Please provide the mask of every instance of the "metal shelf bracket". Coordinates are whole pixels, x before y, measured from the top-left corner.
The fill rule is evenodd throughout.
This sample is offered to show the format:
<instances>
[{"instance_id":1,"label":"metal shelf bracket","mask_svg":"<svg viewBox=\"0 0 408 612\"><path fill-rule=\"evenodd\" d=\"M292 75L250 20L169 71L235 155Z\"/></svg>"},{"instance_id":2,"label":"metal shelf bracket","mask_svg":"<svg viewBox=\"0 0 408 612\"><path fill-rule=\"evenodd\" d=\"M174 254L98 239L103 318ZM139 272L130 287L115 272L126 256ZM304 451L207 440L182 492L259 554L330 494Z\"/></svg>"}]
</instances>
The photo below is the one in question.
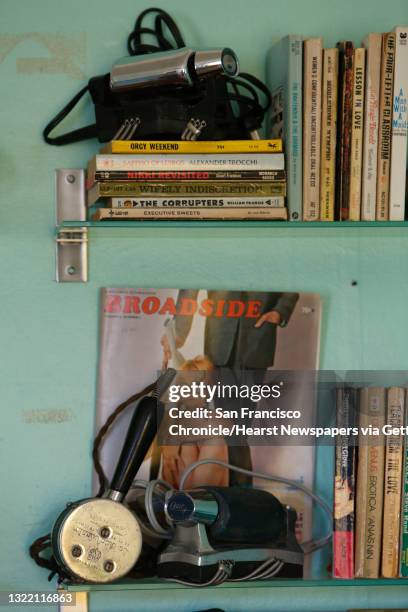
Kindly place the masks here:
<instances>
[{"instance_id":1,"label":"metal shelf bracket","mask_svg":"<svg viewBox=\"0 0 408 612\"><path fill-rule=\"evenodd\" d=\"M80 221L86 221L86 206L85 173L84 169L56 169L56 222L57 226L56 237L56 282L87 282L88 278L88 228L82 226ZM65 221L78 221L78 227L61 228L61 224Z\"/></svg>"}]
</instances>

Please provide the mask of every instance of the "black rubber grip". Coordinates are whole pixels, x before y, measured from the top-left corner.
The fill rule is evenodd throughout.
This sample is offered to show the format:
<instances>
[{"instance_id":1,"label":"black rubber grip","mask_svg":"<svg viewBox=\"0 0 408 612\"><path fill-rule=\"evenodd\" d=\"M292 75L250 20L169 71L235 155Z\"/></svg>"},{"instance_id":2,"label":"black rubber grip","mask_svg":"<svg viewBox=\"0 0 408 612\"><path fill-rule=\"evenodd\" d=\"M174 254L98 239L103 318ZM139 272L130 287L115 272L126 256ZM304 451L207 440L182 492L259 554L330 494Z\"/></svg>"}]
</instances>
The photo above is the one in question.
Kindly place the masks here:
<instances>
[{"instance_id":1,"label":"black rubber grip","mask_svg":"<svg viewBox=\"0 0 408 612\"><path fill-rule=\"evenodd\" d=\"M126 495L156 435L158 426L158 403L156 397L146 396L137 404L129 426L124 444L111 484L110 488Z\"/></svg>"},{"instance_id":2,"label":"black rubber grip","mask_svg":"<svg viewBox=\"0 0 408 612\"><path fill-rule=\"evenodd\" d=\"M235 543L247 543L258 544L277 541L286 534L287 528L286 522L287 514L285 508L276 497L266 491L241 487L203 487L211 492L218 502L219 508L217 519L209 528L210 537L212 541Z\"/></svg>"}]
</instances>

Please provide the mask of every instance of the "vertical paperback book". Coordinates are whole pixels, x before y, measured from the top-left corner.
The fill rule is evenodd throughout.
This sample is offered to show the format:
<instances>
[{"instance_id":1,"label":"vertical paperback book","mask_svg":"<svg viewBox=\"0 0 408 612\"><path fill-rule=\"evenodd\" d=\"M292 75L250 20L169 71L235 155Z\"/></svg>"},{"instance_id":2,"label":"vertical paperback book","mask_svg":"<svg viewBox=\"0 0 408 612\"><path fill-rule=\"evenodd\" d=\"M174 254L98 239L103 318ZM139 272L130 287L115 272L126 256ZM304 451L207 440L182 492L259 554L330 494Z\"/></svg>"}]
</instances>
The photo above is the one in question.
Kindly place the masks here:
<instances>
[{"instance_id":1,"label":"vertical paperback book","mask_svg":"<svg viewBox=\"0 0 408 612\"><path fill-rule=\"evenodd\" d=\"M408 577L408 436L404 437L403 461L402 497L401 504L401 523L400 527L401 531L400 536L400 576L405 578ZM408 408L405 411L405 425L408 426ZM406 394L405 401L407 407L407 392Z\"/></svg>"},{"instance_id":2,"label":"vertical paperback book","mask_svg":"<svg viewBox=\"0 0 408 612\"><path fill-rule=\"evenodd\" d=\"M311 38L304 41L303 102L303 221L318 221L320 216L320 173L321 117L322 73L322 38Z\"/></svg>"},{"instance_id":3,"label":"vertical paperback book","mask_svg":"<svg viewBox=\"0 0 408 612\"><path fill-rule=\"evenodd\" d=\"M379 110L381 59L382 34L378 33L370 33L365 39L363 43L366 50L366 72L365 95L363 160L362 177L361 215L362 221L375 221L376 217L377 165Z\"/></svg>"},{"instance_id":4,"label":"vertical paperback book","mask_svg":"<svg viewBox=\"0 0 408 612\"><path fill-rule=\"evenodd\" d=\"M394 69L395 57L395 33L384 33L382 43L382 61L381 66L380 89L379 126L378 151L377 184L376 211L376 220L389 220L389 191L391 148L392 106L393 94Z\"/></svg>"},{"instance_id":5,"label":"vertical paperback book","mask_svg":"<svg viewBox=\"0 0 408 612\"><path fill-rule=\"evenodd\" d=\"M380 436L376 444L361 434L362 428L372 427L377 428L381 431L385 423L385 389L380 387L361 388L360 395L360 405L359 424L360 428L358 456L356 504L356 539L355 562L355 576L363 578L378 578L380 571L382 534L382 523L384 480L384 436Z\"/></svg>"},{"instance_id":6,"label":"vertical paperback book","mask_svg":"<svg viewBox=\"0 0 408 612\"><path fill-rule=\"evenodd\" d=\"M289 216L290 221L302 221L302 102L303 58L303 37L296 35L288 35L273 45L268 53L266 66L267 82L272 95L272 103L268 131L271 138L282 138L285 143L287 182L287 197Z\"/></svg>"},{"instance_id":7,"label":"vertical paperback book","mask_svg":"<svg viewBox=\"0 0 408 612\"><path fill-rule=\"evenodd\" d=\"M322 101L321 152L320 185L320 220L325 221L334 221L335 203L335 176L337 128L337 115L338 73L338 48L323 50L323 70Z\"/></svg>"},{"instance_id":8,"label":"vertical paperback book","mask_svg":"<svg viewBox=\"0 0 408 612\"><path fill-rule=\"evenodd\" d=\"M355 496L356 474L356 449L349 435L341 435L336 442L335 453L334 515L333 552L333 576L336 578L349 579L354 577L354 550L355 528ZM337 389L336 409L337 413L337 427L346 430L355 426L357 405L357 389L346 387Z\"/></svg>"},{"instance_id":9,"label":"vertical paperback book","mask_svg":"<svg viewBox=\"0 0 408 612\"><path fill-rule=\"evenodd\" d=\"M386 442L385 458L383 534L382 553L382 576L386 578L396 578L399 574L399 564L400 526L402 475L403 449L403 435L388 435ZM392 387L388 390L387 405L387 424L398 429L404 425L404 388Z\"/></svg>"},{"instance_id":10,"label":"vertical paperback book","mask_svg":"<svg viewBox=\"0 0 408 612\"><path fill-rule=\"evenodd\" d=\"M407 153L408 115L407 105L408 85L408 27L396 27L395 32L395 57L392 118L391 141L390 191L389 198L389 220L400 221L405 219L405 197Z\"/></svg>"},{"instance_id":11,"label":"vertical paperback book","mask_svg":"<svg viewBox=\"0 0 408 612\"><path fill-rule=\"evenodd\" d=\"M354 54L353 86L352 101L352 116L351 137L350 160L350 176L349 199L349 221L360 221L361 197L362 159L363 139L364 101L365 65L365 48L356 48Z\"/></svg>"},{"instance_id":12,"label":"vertical paperback book","mask_svg":"<svg viewBox=\"0 0 408 612\"><path fill-rule=\"evenodd\" d=\"M351 41L338 42L339 56L339 85L338 126L336 176L337 174L336 191L336 217L341 220L349 220L350 169L352 119L353 81L354 46Z\"/></svg>"}]
</instances>

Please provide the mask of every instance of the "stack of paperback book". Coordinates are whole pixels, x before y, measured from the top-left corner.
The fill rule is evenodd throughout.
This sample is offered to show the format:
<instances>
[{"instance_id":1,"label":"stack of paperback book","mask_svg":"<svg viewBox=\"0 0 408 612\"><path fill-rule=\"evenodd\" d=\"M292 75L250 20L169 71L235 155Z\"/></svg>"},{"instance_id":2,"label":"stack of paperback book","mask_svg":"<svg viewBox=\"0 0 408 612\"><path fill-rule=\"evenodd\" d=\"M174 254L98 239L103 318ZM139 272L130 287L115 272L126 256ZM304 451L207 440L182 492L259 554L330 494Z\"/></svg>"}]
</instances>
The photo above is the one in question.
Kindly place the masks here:
<instances>
[{"instance_id":1,"label":"stack of paperback book","mask_svg":"<svg viewBox=\"0 0 408 612\"><path fill-rule=\"evenodd\" d=\"M405 217L407 141L408 43L408 27L396 27L392 33L370 33L357 49L351 40L339 42L336 48L323 49L322 37L303 40L302 36L290 35L280 40L269 51L267 63L267 76L273 99L268 131L271 137L282 137L286 143L289 215L291 220L318 221L402 221Z\"/></svg>"},{"instance_id":2,"label":"stack of paperback book","mask_svg":"<svg viewBox=\"0 0 408 612\"><path fill-rule=\"evenodd\" d=\"M93 215L93 220L287 220L287 210L285 206L286 186L285 166L281 140L231 141L173 141L113 141L89 162L87 175L88 205L93 206L100 198L104 199L104 206L99 207Z\"/></svg>"},{"instance_id":3,"label":"stack of paperback book","mask_svg":"<svg viewBox=\"0 0 408 612\"><path fill-rule=\"evenodd\" d=\"M407 389L400 387L371 387L359 389L348 387L337 390L337 426L344 429L336 447L334 505L333 573L335 578L387 578L408 577L408 434L408 411L405 407Z\"/></svg>"}]
</instances>

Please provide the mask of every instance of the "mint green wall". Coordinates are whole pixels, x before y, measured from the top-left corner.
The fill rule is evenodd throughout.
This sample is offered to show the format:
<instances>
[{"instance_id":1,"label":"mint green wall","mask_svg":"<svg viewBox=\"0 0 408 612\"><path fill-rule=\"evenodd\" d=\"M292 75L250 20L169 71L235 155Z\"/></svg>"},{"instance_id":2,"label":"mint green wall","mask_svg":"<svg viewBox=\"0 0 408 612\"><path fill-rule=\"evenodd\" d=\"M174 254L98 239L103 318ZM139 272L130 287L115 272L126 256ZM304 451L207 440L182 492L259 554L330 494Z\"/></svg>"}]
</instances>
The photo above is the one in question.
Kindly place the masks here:
<instances>
[{"instance_id":1,"label":"mint green wall","mask_svg":"<svg viewBox=\"0 0 408 612\"><path fill-rule=\"evenodd\" d=\"M105 285L235 287L314 291L321 292L325 303L322 342L322 367L342 369L361 368L406 368L408 344L406 258L408 239L404 230L378 230L168 229L141 229L117 240L112 230L91 235L90 282L86 285L55 284L53 267L54 167L83 167L96 149L96 142L60 148L47 147L41 141L41 128L92 75L108 71L113 61L125 54L125 39L139 11L149 5L136 1L80 0L2 0L0 7L0 275L0 364L1 380L0 461L2 493L0 497L0 586L6 588L47 589L46 574L32 563L27 554L28 543L48 530L66 501L90 494L90 446L93 426L97 339L98 288ZM408 22L407 0L285 0L204 0L158 2L177 19L188 43L204 46L230 46L238 53L243 69L263 77L264 54L273 39L289 32L325 35L326 46L345 36L358 43L367 32L389 30L397 23ZM298 610L341 610L354 602L338 595L319 596L313 590L305 601L294 594L279 599L269 590L259 590L251 603L236 591L221 599L227 610L272 610ZM111 596L96 594L91 599L93 610L177 610L155 594L144 597L123 594L119 603ZM359 603L377 607L386 602L408 608L408 596L401 586L398 591L381 590L370 598L360 591ZM198 608L217 604L217 598L202 591L198 594L172 596L172 602L180 601L180 611ZM27 412L65 410L69 420L62 423L26 423ZM75 127L92 117L84 104L71 126ZM321 458L318 468L321 491L330 489ZM65 35L63 49L55 36Z\"/></svg>"}]
</instances>

